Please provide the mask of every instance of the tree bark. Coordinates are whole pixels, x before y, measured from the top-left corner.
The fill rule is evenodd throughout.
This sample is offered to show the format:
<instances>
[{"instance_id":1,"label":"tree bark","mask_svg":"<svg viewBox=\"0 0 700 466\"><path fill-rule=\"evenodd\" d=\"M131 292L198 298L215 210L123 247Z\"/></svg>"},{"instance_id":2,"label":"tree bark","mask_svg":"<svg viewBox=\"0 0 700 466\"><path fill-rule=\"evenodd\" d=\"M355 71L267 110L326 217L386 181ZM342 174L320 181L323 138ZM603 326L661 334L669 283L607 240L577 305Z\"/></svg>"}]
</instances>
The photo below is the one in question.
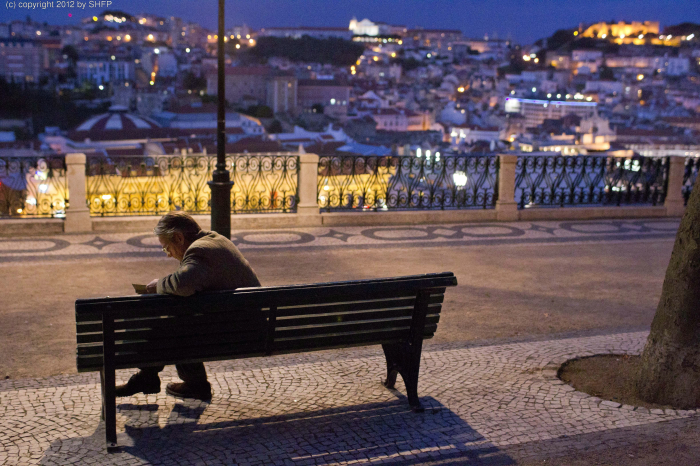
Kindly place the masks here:
<instances>
[{"instance_id":1,"label":"tree bark","mask_svg":"<svg viewBox=\"0 0 700 466\"><path fill-rule=\"evenodd\" d=\"M636 382L636 387L639 397L649 402L670 405L681 410L700 406L700 186L699 178L694 187L677 234L669 265L667 269L660 299L648 339L643 352Z\"/></svg>"}]
</instances>

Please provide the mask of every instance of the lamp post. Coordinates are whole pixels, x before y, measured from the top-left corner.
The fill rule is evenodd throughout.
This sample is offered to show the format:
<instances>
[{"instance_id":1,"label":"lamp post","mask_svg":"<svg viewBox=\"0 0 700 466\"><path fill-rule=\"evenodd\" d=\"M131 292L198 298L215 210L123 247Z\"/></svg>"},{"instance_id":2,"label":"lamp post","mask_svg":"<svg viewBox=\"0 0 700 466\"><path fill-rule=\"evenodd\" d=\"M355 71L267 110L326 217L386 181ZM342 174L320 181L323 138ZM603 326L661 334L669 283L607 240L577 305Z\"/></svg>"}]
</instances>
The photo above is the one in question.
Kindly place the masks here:
<instances>
[{"instance_id":1,"label":"lamp post","mask_svg":"<svg viewBox=\"0 0 700 466\"><path fill-rule=\"evenodd\" d=\"M224 39L225 35L224 24L224 0L219 0L218 23L218 103L217 146L217 160L216 167L213 173L212 180L208 182L211 192L211 229L228 238L231 236L231 216L230 193L234 183L230 179L230 173L226 170L225 155L226 136L225 131L225 78Z\"/></svg>"}]
</instances>

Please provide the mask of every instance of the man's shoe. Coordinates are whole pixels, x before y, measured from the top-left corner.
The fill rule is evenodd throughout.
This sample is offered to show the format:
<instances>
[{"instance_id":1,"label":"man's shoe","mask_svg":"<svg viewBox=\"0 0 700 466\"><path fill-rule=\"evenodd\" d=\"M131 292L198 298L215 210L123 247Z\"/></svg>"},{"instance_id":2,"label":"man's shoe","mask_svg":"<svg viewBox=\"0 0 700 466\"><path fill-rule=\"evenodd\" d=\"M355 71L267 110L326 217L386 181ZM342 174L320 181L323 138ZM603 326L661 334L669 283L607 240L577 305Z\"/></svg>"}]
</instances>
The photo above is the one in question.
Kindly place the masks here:
<instances>
[{"instance_id":1,"label":"man's shoe","mask_svg":"<svg viewBox=\"0 0 700 466\"><path fill-rule=\"evenodd\" d=\"M158 376L154 377L146 377L140 372L131 376L131 377L127 383L122 385L116 386L115 392L117 397L122 397L131 396L137 393L152 394L160 393L160 379Z\"/></svg>"},{"instance_id":2,"label":"man's shoe","mask_svg":"<svg viewBox=\"0 0 700 466\"><path fill-rule=\"evenodd\" d=\"M169 383L166 388L166 393L172 396L180 398L189 398L198 399L204 401L210 401L212 397L211 386L207 381L206 383L195 385L189 385L186 383Z\"/></svg>"}]
</instances>

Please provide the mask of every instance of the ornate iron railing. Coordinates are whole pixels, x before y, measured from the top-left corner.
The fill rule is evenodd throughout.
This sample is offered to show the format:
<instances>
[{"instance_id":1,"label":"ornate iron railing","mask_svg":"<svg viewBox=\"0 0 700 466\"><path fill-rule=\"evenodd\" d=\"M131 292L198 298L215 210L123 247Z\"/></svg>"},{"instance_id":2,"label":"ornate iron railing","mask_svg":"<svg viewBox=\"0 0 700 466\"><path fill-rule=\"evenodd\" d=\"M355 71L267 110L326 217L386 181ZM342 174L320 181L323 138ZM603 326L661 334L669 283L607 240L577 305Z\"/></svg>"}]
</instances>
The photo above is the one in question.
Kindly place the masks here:
<instances>
[{"instance_id":1,"label":"ornate iron railing","mask_svg":"<svg viewBox=\"0 0 700 466\"><path fill-rule=\"evenodd\" d=\"M174 210L202 214L210 212L211 191L207 182L211 180L216 163L215 155L191 155L128 156L104 158L89 157L86 166L87 188L87 200L92 216L122 216L159 214ZM231 154L226 157L226 164L234 184L231 194L231 213L251 213L296 212L298 192L297 182L298 156L284 153L265 154Z\"/></svg>"},{"instance_id":2,"label":"ornate iron railing","mask_svg":"<svg viewBox=\"0 0 700 466\"><path fill-rule=\"evenodd\" d=\"M598 156L519 156L516 165L515 200L521 209L532 207L551 206L646 204L657 205L663 204L666 193L668 173L668 159L652 158L625 158Z\"/></svg>"},{"instance_id":3,"label":"ornate iron railing","mask_svg":"<svg viewBox=\"0 0 700 466\"><path fill-rule=\"evenodd\" d=\"M690 157L685 159L685 169L683 181L682 192L683 197L684 201L684 205L687 205L688 201L694 185L697 179L700 168L700 158Z\"/></svg>"},{"instance_id":4,"label":"ornate iron railing","mask_svg":"<svg viewBox=\"0 0 700 466\"><path fill-rule=\"evenodd\" d=\"M435 156L429 157L393 156L349 156L320 157L318 169L318 203L321 211L360 211L397 210L493 208L496 203L498 156Z\"/></svg>"},{"instance_id":5,"label":"ornate iron railing","mask_svg":"<svg viewBox=\"0 0 700 466\"><path fill-rule=\"evenodd\" d=\"M64 217L66 208L68 204L68 196L66 178L66 167L64 158L55 156L45 157L0 157L0 218L16 217L21 218Z\"/></svg>"}]
</instances>

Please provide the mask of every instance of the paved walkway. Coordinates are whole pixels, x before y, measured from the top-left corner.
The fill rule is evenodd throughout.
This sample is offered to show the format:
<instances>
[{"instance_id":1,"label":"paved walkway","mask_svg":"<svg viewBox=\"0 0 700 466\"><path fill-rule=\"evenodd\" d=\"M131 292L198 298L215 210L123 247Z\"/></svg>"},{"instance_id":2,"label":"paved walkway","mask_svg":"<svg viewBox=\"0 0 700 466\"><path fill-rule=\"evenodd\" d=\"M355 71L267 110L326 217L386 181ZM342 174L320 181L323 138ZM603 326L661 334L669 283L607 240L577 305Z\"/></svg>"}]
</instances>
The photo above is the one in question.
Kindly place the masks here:
<instances>
[{"instance_id":1,"label":"paved walkway","mask_svg":"<svg viewBox=\"0 0 700 466\"><path fill-rule=\"evenodd\" d=\"M389 391L379 383L384 372L383 357L378 347L213 363L208 365L214 393L212 403L179 401L164 394L137 396L118 400L117 429L121 452L107 455L104 448L104 428L100 421L100 388L95 373L37 379L0 381L0 464L186 464L286 464L290 465L375 463L426 464L512 464L516 461L636 443L640 429L653 424L685 420L697 423L700 416L696 411L650 410L604 401L576 391L556 378L556 367L570 358L603 353L640 353L647 334L639 332L480 347L455 343L430 346L423 356L419 392L427 411L421 415L409 412L402 383L397 383L398 391ZM163 383L176 379L173 368L164 371ZM117 378L125 380L130 372L120 371Z\"/></svg>"},{"instance_id":2,"label":"paved walkway","mask_svg":"<svg viewBox=\"0 0 700 466\"><path fill-rule=\"evenodd\" d=\"M679 226L676 219L642 219L408 226L311 228L234 232L233 239L248 257L253 257L270 282L317 279L316 256L292 278L271 273L278 268L279 256L265 254L271 247L301 261L304 255L333 253L334 260L347 265L357 261L353 249L375 249L375 255L387 258L386 248L394 248L392 270L426 259L424 254L406 254L404 248L434 248L437 263L451 262L450 268L472 278L463 300L457 291L451 295L438 336L457 332L458 337L425 345L418 392L428 409L423 415L409 412L400 377L397 391L386 390L380 383L385 364L379 347L211 363L207 365L215 394L212 403L184 402L162 394L120 399L117 418L121 452L107 456L104 449L104 428L100 421L100 392L97 373L0 381L0 464L286 464L290 465L363 463L436 464L511 464L634 444L649 438L671 438L679 429L700 429L700 415L695 412L662 411L620 406L575 391L556 378L556 367L570 358L602 353L640 353L647 333L616 333L603 335L502 344L467 344L461 315L469 305L480 310L466 319L472 327L475 319L501 318L503 309L512 309L512 319L541 318L562 309L575 316L597 304L587 301L570 308L574 286L596 286L605 314L623 320L617 291L610 296L597 284L602 272L585 264L605 259L585 256L581 270L560 269L573 283L550 283L533 298L515 286L516 294L503 293L478 277L502 273L468 255L485 245L492 252L502 245L523 245L517 250L527 252L537 244L626 244L635 252L635 243L669 243ZM132 261L150 260L149 268L172 266L152 234L147 232L67 235L0 239L0 265L13 287L53 273L51 263L63 263L78 276L78 267L97 274L115 259L133 275ZM85 281L66 275L59 287L69 321L73 294L95 292ZM522 279L524 287L532 287L533 269L526 253L513 273ZM648 261L636 265L642 275L625 275L619 280L640 280L650 274ZM480 293L500 303L497 311L472 299ZM555 252L574 262L580 253L572 249ZM546 287L565 287L568 291L561 300ZM171 366L163 374L163 385L177 378ZM30 327L23 316L23 331L41 332L45 327ZM478 273L456 267L471 260ZM128 290L129 275L114 289ZM131 371L119 371L116 377L125 382ZM539 312L528 314L525 299ZM47 305L54 316L56 296ZM600 329L614 325L602 319ZM444 246L461 246L446 253ZM415 255L412 263L401 258ZM363 272L355 267L353 277Z\"/></svg>"}]
</instances>

